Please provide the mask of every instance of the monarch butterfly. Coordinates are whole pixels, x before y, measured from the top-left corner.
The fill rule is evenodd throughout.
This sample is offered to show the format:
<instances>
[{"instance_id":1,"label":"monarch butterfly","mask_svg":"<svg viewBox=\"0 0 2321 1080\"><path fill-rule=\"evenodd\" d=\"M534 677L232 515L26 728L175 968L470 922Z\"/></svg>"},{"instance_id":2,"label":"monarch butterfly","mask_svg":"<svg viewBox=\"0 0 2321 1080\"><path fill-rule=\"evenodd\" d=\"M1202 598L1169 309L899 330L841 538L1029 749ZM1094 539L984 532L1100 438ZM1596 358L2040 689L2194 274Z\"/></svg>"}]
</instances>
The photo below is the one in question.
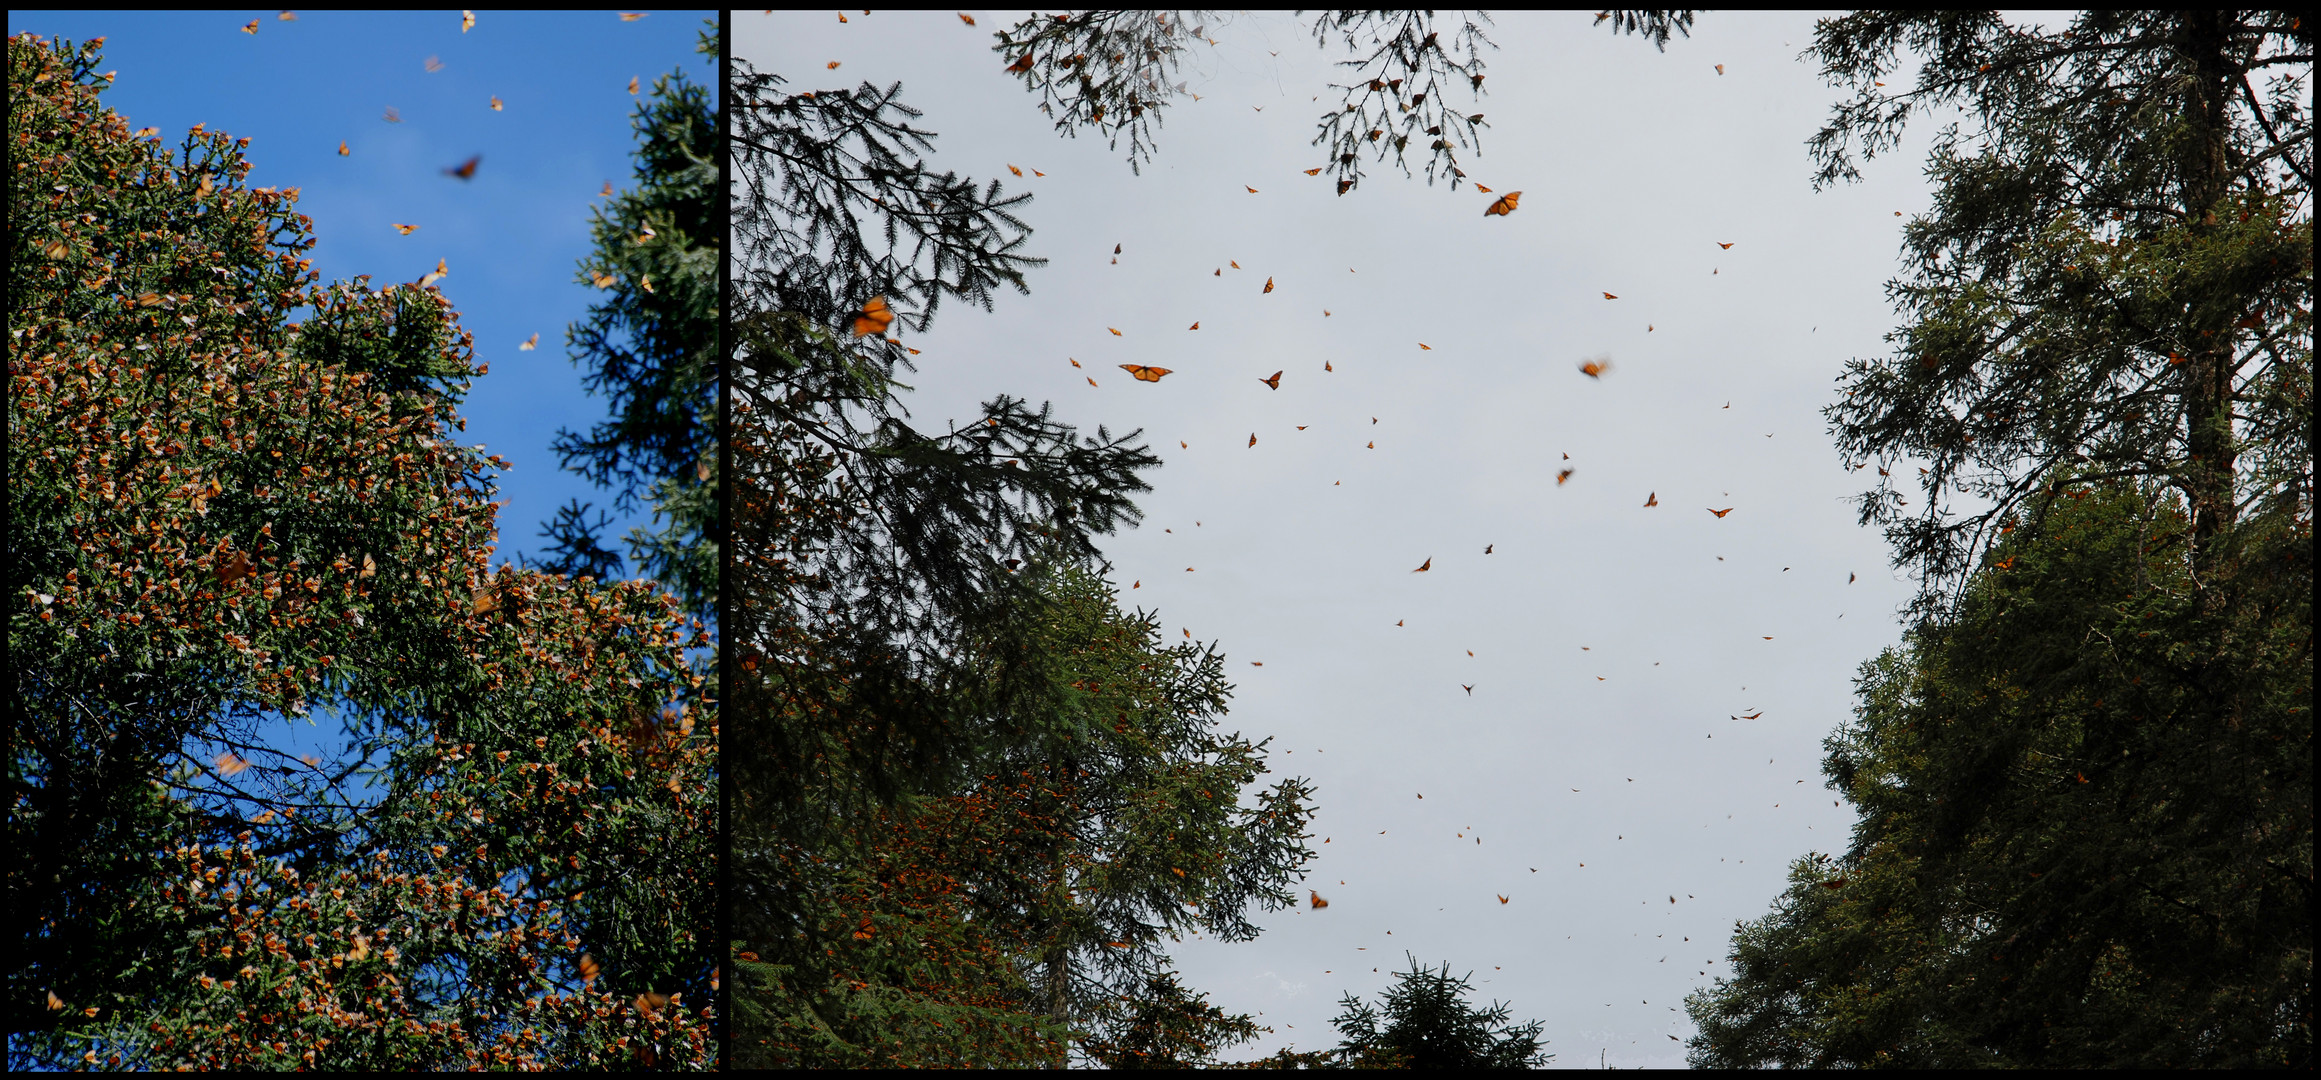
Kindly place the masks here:
<instances>
[{"instance_id":1,"label":"monarch butterfly","mask_svg":"<svg viewBox=\"0 0 2321 1080\"><path fill-rule=\"evenodd\" d=\"M885 333L895 317L883 294L864 303L861 315L856 317L853 324L853 332L856 337Z\"/></svg>"},{"instance_id":2,"label":"monarch butterfly","mask_svg":"<svg viewBox=\"0 0 2321 1080\"><path fill-rule=\"evenodd\" d=\"M1010 73L1019 74L1030 72L1032 65L1032 53L1026 52L1005 70Z\"/></svg>"},{"instance_id":3,"label":"monarch butterfly","mask_svg":"<svg viewBox=\"0 0 2321 1080\"><path fill-rule=\"evenodd\" d=\"M1278 371L1271 376L1260 380L1274 390L1278 390L1283 371Z\"/></svg>"},{"instance_id":4,"label":"monarch butterfly","mask_svg":"<svg viewBox=\"0 0 2321 1080\"><path fill-rule=\"evenodd\" d=\"M1648 508L1658 506L1656 492L1653 492L1648 495L1648 500L1644 507Z\"/></svg>"},{"instance_id":5,"label":"monarch butterfly","mask_svg":"<svg viewBox=\"0 0 2321 1080\"><path fill-rule=\"evenodd\" d=\"M1257 443L1257 437L1253 432L1249 438L1247 446L1249 448L1253 448Z\"/></svg>"},{"instance_id":6,"label":"monarch butterfly","mask_svg":"<svg viewBox=\"0 0 2321 1080\"><path fill-rule=\"evenodd\" d=\"M1431 557L1428 557L1420 567L1411 572L1426 572L1430 570L1431 566Z\"/></svg>"},{"instance_id":7,"label":"monarch butterfly","mask_svg":"<svg viewBox=\"0 0 2321 1080\"><path fill-rule=\"evenodd\" d=\"M1274 290L1274 280L1269 276L1260 294L1268 294Z\"/></svg>"},{"instance_id":8,"label":"monarch butterfly","mask_svg":"<svg viewBox=\"0 0 2321 1080\"><path fill-rule=\"evenodd\" d=\"M607 289L617 282L617 276L609 273L603 274L594 274L592 271L591 276L594 287L601 289Z\"/></svg>"},{"instance_id":9,"label":"monarch butterfly","mask_svg":"<svg viewBox=\"0 0 2321 1080\"><path fill-rule=\"evenodd\" d=\"M976 25L976 21L971 15L962 12L957 15L965 25L972 27Z\"/></svg>"},{"instance_id":10,"label":"monarch butterfly","mask_svg":"<svg viewBox=\"0 0 2321 1080\"><path fill-rule=\"evenodd\" d=\"M230 751L223 751L214 758L213 764L221 774L229 776L236 774L248 767L248 763Z\"/></svg>"},{"instance_id":11,"label":"monarch butterfly","mask_svg":"<svg viewBox=\"0 0 2321 1080\"><path fill-rule=\"evenodd\" d=\"M628 92L632 95L636 95L639 91L639 79L633 76L628 85ZM832 62L830 66L834 69L837 65L837 62Z\"/></svg>"},{"instance_id":12,"label":"monarch butterfly","mask_svg":"<svg viewBox=\"0 0 2321 1080\"><path fill-rule=\"evenodd\" d=\"M400 235L408 235L420 227L417 225L407 225L399 223L391 223L392 227L398 230Z\"/></svg>"},{"instance_id":13,"label":"monarch butterfly","mask_svg":"<svg viewBox=\"0 0 2321 1080\"><path fill-rule=\"evenodd\" d=\"M622 12L617 14L622 21L627 22L636 21L647 16L650 13L626 12Z\"/></svg>"},{"instance_id":14,"label":"monarch butterfly","mask_svg":"<svg viewBox=\"0 0 2321 1080\"><path fill-rule=\"evenodd\" d=\"M375 576L377 570L375 561L371 555L365 554L363 558L363 569L360 576L365 577L370 577Z\"/></svg>"},{"instance_id":15,"label":"monarch butterfly","mask_svg":"<svg viewBox=\"0 0 2321 1080\"><path fill-rule=\"evenodd\" d=\"M1310 904L1313 909L1318 910L1329 906L1329 901L1319 896L1317 891L1309 890Z\"/></svg>"},{"instance_id":16,"label":"monarch butterfly","mask_svg":"<svg viewBox=\"0 0 2321 1080\"><path fill-rule=\"evenodd\" d=\"M1334 369L1329 361L1325 361L1325 372L1334 372Z\"/></svg>"},{"instance_id":17,"label":"monarch butterfly","mask_svg":"<svg viewBox=\"0 0 2321 1080\"><path fill-rule=\"evenodd\" d=\"M634 1004L638 1012L643 1015L650 1016L656 1014L659 1008L666 1005L670 1000L669 996L648 991L639 994L635 999Z\"/></svg>"},{"instance_id":18,"label":"monarch butterfly","mask_svg":"<svg viewBox=\"0 0 2321 1080\"><path fill-rule=\"evenodd\" d=\"M1200 323L1195 320L1188 329L1197 331L1200 327Z\"/></svg>"},{"instance_id":19,"label":"monarch butterfly","mask_svg":"<svg viewBox=\"0 0 2321 1080\"><path fill-rule=\"evenodd\" d=\"M254 19L240 29L247 34L254 35L259 24L259 19Z\"/></svg>"},{"instance_id":20,"label":"monarch butterfly","mask_svg":"<svg viewBox=\"0 0 2321 1080\"><path fill-rule=\"evenodd\" d=\"M1487 186L1479 184L1474 185L1479 193L1492 193L1493 189Z\"/></svg>"},{"instance_id":21,"label":"monarch butterfly","mask_svg":"<svg viewBox=\"0 0 2321 1080\"><path fill-rule=\"evenodd\" d=\"M1734 717L1737 719L1750 720L1761 718L1762 714L1761 710L1747 715Z\"/></svg>"},{"instance_id":22,"label":"monarch butterfly","mask_svg":"<svg viewBox=\"0 0 2321 1080\"><path fill-rule=\"evenodd\" d=\"M1466 693L1471 697L1473 687L1469 684L1461 684Z\"/></svg>"},{"instance_id":23,"label":"monarch butterfly","mask_svg":"<svg viewBox=\"0 0 2321 1080\"><path fill-rule=\"evenodd\" d=\"M1718 64L1714 66L1718 75L1722 76L1724 73L1724 65Z\"/></svg>"},{"instance_id":24,"label":"monarch butterfly","mask_svg":"<svg viewBox=\"0 0 2321 1080\"><path fill-rule=\"evenodd\" d=\"M600 197L610 197L613 193L613 185L610 181L606 181L600 193Z\"/></svg>"},{"instance_id":25,"label":"monarch butterfly","mask_svg":"<svg viewBox=\"0 0 2321 1080\"><path fill-rule=\"evenodd\" d=\"M1258 193L1258 189L1244 185L1248 193L1254 194Z\"/></svg>"},{"instance_id":26,"label":"monarch butterfly","mask_svg":"<svg viewBox=\"0 0 2321 1080\"><path fill-rule=\"evenodd\" d=\"M1574 472L1575 470L1571 468L1564 468L1559 471L1556 477L1557 486L1562 486Z\"/></svg>"},{"instance_id":27,"label":"monarch butterfly","mask_svg":"<svg viewBox=\"0 0 2321 1080\"><path fill-rule=\"evenodd\" d=\"M1237 269L1241 269L1237 261L1229 260L1229 267Z\"/></svg>"},{"instance_id":28,"label":"monarch butterfly","mask_svg":"<svg viewBox=\"0 0 2321 1080\"><path fill-rule=\"evenodd\" d=\"M467 11L463 10L462 17L462 32L465 33L472 28L475 23L475 18L472 11Z\"/></svg>"},{"instance_id":29,"label":"monarch butterfly","mask_svg":"<svg viewBox=\"0 0 2321 1080\"><path fill-rule=\"evenodd\" d=\"M1117 365L1132 374L1137 380L1156 383L1164 376L1171 373L1171 369L1128 364Z\"/></svg>"},{"instance_id":30,"label":"monarch butterfly","mask_svg":"<svg viewBox=\"0 0 2321 1080\"><path fill-rule=\"evenodd\" d=\"M391 107L386 107L384 113L385 122L398 123L402 122L401 117L395 108Z\"/></svg>"},{"instance_id":31,"label":"monarch butterfly","mask_svg":"<svg viewBox=\"0 0 2321 1080\"><path fill-rule=\"evenodd\" d=\"M832 60L826 64L826 69L834 70L841 66L841 61ZM633 94L636 91L632 90Z\"/></svg>"},{"instance_id":32,"label":"monarch butterfly","mask_svg":"<svg viewBox=\"0 0 2321 1080\"><path fill-rule=\"evenodd\" d=\"M1601 356L1583 360L1579 365L1579 370L1584 374L1592 378L1600 378L1603 373L1609 370L1610 364L1608 356Z\"/></svg>"},{"instance_id":33,"label":"monarch butterfly","mask_svg":"<svg viewBox=\"0 0 2321 1080\"><path fill-rule=\"evenodd\" d=\"M1107 327L1107 329L1115 336L1125 336L1116 328Z\"/></svg>"},{"instance_id":34,"label":"monarch butterfly","mask_svg":"<svg viewBox=\"0 0 2321 1080\"><path fill-rule=\"evenodd\" d=\"M339 156L349 156L350 153L347 142L342 141L338 150Z\"/></svg>"},{"instance_id":35,"label":"monarch butterfly","mask_svg":"<svg viewBox=\"0 0 2321 1080\"><path fill-rule=\"evenodd\" d=\"M1717 509L1709 509L1708 511L1720 519L1730 513L1733 508L1729 507L1721 510Z\"/></svg>"},{"instance_id":36,"label":"monarch butterfly","mask_svg":"<svg viewBox=\"0 0 2321 1080\"><path fill-rule=\"evenodd\" d=\"M1492 203L1484 212L1484 216L1505 216L1517 209L1521 191L1512 191L1502 196Z\"/></svg>"},{"instance_id":37,"label":"monarch butterfly","mask_svg":"<svg viewBox=\"0 0 2321 1080\"><path fill-rule=\"evenodd\" d=\"M490 108L494 111L504 111L503 101L495 96L490 96L489 103Z\"/></svg>"},{"instance_id":38,"label":"monarch butterfly","mask_svg":"<svg viewBox=\"0 0 2321 1080\"><path fill-rule=\"evenodd\" d=\"M1607 291L1602 294L1606 300L1614 300L1618 299L1618 296Z\"/></svg>"},{"instance_id":39,"label":"monarch butterfly","mask_svg":"<svg viewBox=\"0 0 2321 1080\"><path fill-rule=\"evenodd\" d=\"M1733 246L1733 243L1723 242L1718 242L1720 249L1728 249Z\"/></svg>"},{"instance_id":40,"label":"monarch butterfly","mask_svg":"<svg viewBox=\"0 0 2321 1080\"><path fill-rule=\"evenodd\" d=\"M1009 163L1007 167L1012 174L1020 178L1024 175L1021 169Z\"/></svg>"},{"instance_id":41,"label":"monarch butterfly","mask_svg":"<svg viewBox=\"0 0 2321 1080\"><path fill-rule=\"evenodd\" d=\"M1492 554L1495 544L1487 544L1485 552L1486 555Z\"/></svg>"},{"instance_id":42,"label":"monarch butterfly","mask_svg":"<svg viewBox=\"0 0 2321 1080\"><path fill-rule=\"evenodd\" d=\"M430 73L441 71L444 66L439 57L430 55L424 63L425 70Z\"/></svg>"},{"instance_id":43,"label":"monarch butterfly","mask_svg":"<svg viewBox=\"0 0 2321 1080\"><path fill-rule=\"evenodd\" d=\"M1420 341L1419 346L1422 350L1432 351L1430 346Z\"/></svg>"},{"instance_id":44,"label":"monarch butterfly","mask_svg":"<svg viewBox=\"0 0 2321 1080\"><path fill-rule=\"evenodd\" d=\"M1305 170L1305 175L1311 176L1318 175L1322 170L1318 167L1313 169Z\"/></svg>"},{"instance_id":45,"label":"monarch butterfly","mask_svg":"<svg viewBox=\"0 0 2321 1080\"><path fill-rule=\"evenodd\" d=\"M530 351L536 348L539 335L536 331L530 338L519 346L519 351Z\"/></svg>"},{"instance_id":46,"label":"monarch butterfly","mask_svg":"<svg viewBox=\"0 0 2321 1080\"><path fill-rule=\"evenodd\" d=\"M1508 896L1495 894L1498 898L1500 904L1505 905L1509 902Z\"/></svg>"},{"instance_id":47,"label":"monarch butterfly","mask_svg":"<svg viewBox=\"0 0 2321 1080\"><path fill-rule=\"evenodd\" d=\"M215 574L221 583L229 584L250 573L251 569L250 561L244 553L238 551L233 553L229 560L215 569Z\"/></svg>"}]
</instances>

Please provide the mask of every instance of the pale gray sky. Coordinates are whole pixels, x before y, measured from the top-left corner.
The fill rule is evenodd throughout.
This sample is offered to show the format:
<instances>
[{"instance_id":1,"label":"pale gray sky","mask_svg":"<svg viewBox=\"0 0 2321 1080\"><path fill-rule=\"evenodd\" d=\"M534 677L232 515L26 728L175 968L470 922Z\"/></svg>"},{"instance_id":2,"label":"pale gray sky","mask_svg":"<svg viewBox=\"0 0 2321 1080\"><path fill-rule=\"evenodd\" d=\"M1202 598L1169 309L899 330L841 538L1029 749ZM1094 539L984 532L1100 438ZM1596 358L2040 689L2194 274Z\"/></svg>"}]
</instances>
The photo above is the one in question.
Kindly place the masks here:
<instances>
[{"instance_id":1,"label":"pale gray sky","mask_svg":"<svg viewBox=\"0 0 2321 1080\"><path fill-rule=\"evenodd\" d=\"M1523 198L1512 216L1484 218L1492 197L1375 167L1359 191L1338 199L1312 139L1334 60L1289 15L1256 13L1214 22L1183 75L1202 99L1174 104L1141 178L1099 139L1061 139L989 46L1021 14L975 10L976 29L947 12L734 13L734 52L802 89L898 81L937 138L933 167L1032 191L1030 252L1053 260L989 313L948 305L926 336L909 408L930 429L1002 392L1046 402L1080 428L1143 429L1161 458L1143 527L1105 542L1124 600L1223 648L1237 691L1226 729L1274 739L1274 770L1313 779L1320 808L1308 881L1332 906L1263 915L1255 942L1187 941L1173 950L1189 984L1275 1028L1231 1057L1334 1045L1339 995L1375 996L1410 953L1474 976L1479 998L1539 1021L1560 1065L1681 1066L1682 997L1719 974L1733 922L1763 915L1798 855L1843 850L1852 816L1823 788L1821 739L1850 715L1854 670L1899 637L1895 612L1912 590L1843 498L1866 486L1839 461L1820 414L1848 357L1882 355L1903 216L1925 209L1925 121L1859 185L1813 194L1805 146L1838 96L1802 61L1811 15L1710 12L1663 53L1575 14L1502 13L1492 33L1483 153L1464 155L1470 179ZM1173 369L1158 385L1132 381L1122 362ZM1613 368L1597 381L1576 364L1606 353Z\"/></svg>"}]
</instances>

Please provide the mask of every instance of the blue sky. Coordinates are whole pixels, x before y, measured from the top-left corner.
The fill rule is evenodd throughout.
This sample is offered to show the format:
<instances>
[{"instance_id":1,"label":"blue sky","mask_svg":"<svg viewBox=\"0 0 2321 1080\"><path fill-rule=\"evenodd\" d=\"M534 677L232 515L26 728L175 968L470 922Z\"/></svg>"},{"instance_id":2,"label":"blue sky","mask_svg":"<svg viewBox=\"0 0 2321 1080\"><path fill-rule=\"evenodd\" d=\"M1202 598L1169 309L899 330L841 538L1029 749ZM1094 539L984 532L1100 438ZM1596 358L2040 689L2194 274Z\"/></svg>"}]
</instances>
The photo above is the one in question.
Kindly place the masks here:
<instances>
[{"instance_id":1,"label":"blue sky","mask_svg":"<svg viewBox=\"0 0 2321 1080\"><path fill-rule=\"evenodd\" d=\"M462 32L461 12L300 12L286 21L273 12L11 12L8 31L81 41L105 37L102 69L119 73L101 100L136 128L156 127L172 150L195 123L250 139L248 185L300 188L297 210L313 218L315 268L326 281L370 273L374 285L414 281L443 261L451 272L440 283L490 373L474 382L461 412L469 422L462 443L483 443L514 466L499 478L503 535L496 562L539 552L541 523L574 496L610 511L610 495L560 468L550 446L560 425L582 431L605 415L564 350L564 333L601 294L576 279L576 264L590 252L589 214L608 180L620 191L632 186L633 112L660 75L676 70L698 85L717 86L715 60L693 51L708 12L656 12L626 23L613 12L477 12L473 28ZM467 183L442 172L480 153L482 163ZM604 539L612 549L640 516L615 520ZM421 226L403 236L390 223ZM535 351L517 348L538 332Z\"/></svg>"}]
</instances>

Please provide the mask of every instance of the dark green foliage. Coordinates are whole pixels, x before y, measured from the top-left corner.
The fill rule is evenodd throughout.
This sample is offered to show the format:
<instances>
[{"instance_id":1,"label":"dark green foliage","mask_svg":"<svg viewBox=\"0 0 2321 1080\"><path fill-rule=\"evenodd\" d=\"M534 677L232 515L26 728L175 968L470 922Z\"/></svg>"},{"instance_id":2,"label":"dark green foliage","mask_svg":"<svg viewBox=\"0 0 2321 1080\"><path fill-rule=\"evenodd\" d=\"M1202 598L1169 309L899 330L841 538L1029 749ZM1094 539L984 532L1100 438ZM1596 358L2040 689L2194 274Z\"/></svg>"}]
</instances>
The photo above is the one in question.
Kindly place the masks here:
<instances>
[{"instance_id":1,"label":"dark green foliage","mask_svg":"<svg viewBox=\"0 0 2321 1080\"><path fill-rule=\"evenodd\" d=\"M1332 1020L1343 1038L1333 1061L1358 1067L1398 1067L1416 1069L1536 1068L1545 1066L1554 1056L1541 1050L1540 1020L1519 1025L1509 1022L1510 1005L1497 1002L1487 1011L1468 1004L1468 977L1449 977L1447 962L1439 972L1423 968L1410 955L1411 971L1394 973L1395 985L1387 989L1380 1004L1373 1006L1348 993L1342 999L1343 1012Z\"/></svg>"},{"instance_id":2,"label":"dark green foliage","mask_svg":"<svg viewBox=\"0 0 2321 1080\"><path fill-rule=\"evenodd\" d=\"M1856 92L1811 143L1821 184L1858 178L1851 147L1868 156L1892 148L1914 110L1957 105L1974 117L1971 135L1945 126L1928 163L1937 203L1904 234L1912 278L1889 285L1910 321L1894 334L1896 356L1848 364L1845 401L1827 410L1848 460L1888 466L1913 457L1927 462L1915 511L1887 479L1861 498L1863 521L1884 523L1902 561L1926 577L1922 610L1937 610L1999 528L2065 464L2082 483L2109 477L2158 477L2183 494L2193 509L2195 552L2253 505L2289 512L2311 500L2311 120L2307 109L2312 39L2289 12L2102 12L2079 15L2060 33L2007 25L1996 13L1868 12L1822 21L1813 50L1827 78ZM1898 67L1902 48L1926 59L1911 90L1875 86ZM1973 499L1973 512L1953 512L1955 494Z\"/></svg>"},{"instance_id":3,"label":"dark green foliage","mask_svg":"<svg viewBox=\"0 0 2321 1080\"><path fill-rule=\"evenodd\" d=\"M1830 738L1826 771L1863 813L1846 857L1801 859L1775 912L1743 927L1734 942L1734 980L1693 996L1695 1065L1974 1067L2294 1067L2311 1065L2311 519L2247 521L2215 543L2221 549L2197 585L2185 555L2190 516L2157 486L2112 482L2077 488L2003 539L1971 582L1952 622L1928 625L1862 671L1858 722Z\"/></svg>"},{"instance_id":4,"label":"dark green foliage","mask_svg":"<svg viewBox=\"0 0 2321 1080\"><path fill-rule=\"evenodd\" d=\"M1246 1015L1229 1015L1207 1003L1204 995L1181 986L1171 970L1151 974L1141 986L1097 1010L1092 1031L1080 1040L1079 1049L1095 1063L1110 1069L1175 1069L1215 1066L1218 1051L1257 1037L1260 1028Z\"/></svg>"},{"instance_id":5,"label":"dark green foliage","mask_svg":"<svg viewBox=\"0 0 2321 1080\"><path fill-rule=\"evenodd\" d=\"M566 336L587 388L606 399L612 417L584 433L561 430L554 445L564 466L615 492L614 507L627 514L649 499L656 528L633 530L627 545L643 573L667 583L697 613L716 607L720 527L716 496L716 388L722 338L719 311L725 225L718 169L721 146L713 94L673 72L656 80L649 98L639 103L633 121L638 137L636 186L592 213L596 250L578 269L583 283L610 277L609 296ZM543 533L553 541L546 570L602 578L619 570L620 560L602 548L583 506L563 509Z\"/></svg>"},{"instance_id":6,"label":"dark green foliage","mask_svg":"<svg viewBox=\"0 0 2321 1080\"><path fill-rule=\"evenodd\" d=\"M1321 116L1314 145L1325 147L1327 168L1342 196L1360 185L1365 154L1382 163L1390 158L1409 177L1412 143L1424 152L1429 183L1442 176L1455 189L1465 174L1457 167L1457 150L1480 147L1477 129L1486 125L1481 112L1465 113L1450 108L1448 90L1479 99L1485 76L1481 50L1493 46L1483 28L1492 21L1484 11L1457 13L1457 30L1446 44L1432 11L1341 10L1310 13L1312 34L1325 51L1339 45L1354 57L1337 62L1351 73L1344 84L1332 84L1343 100ZM1129 140L1128 162L1139 173L1155 152L1153 135L1169 102L1191 92L1185 82L1170 83L1191 43L1211 41L1207 27L1230 21L1230 12L1092 10L1029 17L993 36L1009 72L1042 97L1040 108L1068 136L1088 127L1107 137L1115 150L1124 134ZM1672 32L1689 35L1692 12L1616 11L1597 15L1598 24L1610 19L1616 33L1639 33L1664 50Z\"/></svg>"}]
</instances>

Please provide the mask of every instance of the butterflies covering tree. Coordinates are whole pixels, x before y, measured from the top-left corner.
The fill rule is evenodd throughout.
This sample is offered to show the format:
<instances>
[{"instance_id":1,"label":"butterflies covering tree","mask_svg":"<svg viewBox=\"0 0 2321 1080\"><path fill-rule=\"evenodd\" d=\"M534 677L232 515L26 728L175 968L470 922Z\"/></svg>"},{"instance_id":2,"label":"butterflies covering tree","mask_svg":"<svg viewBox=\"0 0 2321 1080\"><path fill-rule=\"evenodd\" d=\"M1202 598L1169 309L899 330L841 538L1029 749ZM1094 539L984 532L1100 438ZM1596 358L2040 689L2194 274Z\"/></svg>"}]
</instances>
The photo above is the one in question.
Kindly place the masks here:
<instances>
[{"instance_id":1,"label":"butterflies covering tree","mask_svg":"<svg viewBox=\"0 0 2321 1080\"><path fill-rule=\"evenodd\" d=\"M1860 179L1857 162L1893 148L1916 111L1961 106L1975 117L1970 136L1954 123L1937 133L1928 168L1938 192L1933 210L1905 228L1910 275L1888 286L1910 321L1892 334L1893 356L1851 361L1842 380L1846 398L1825 410L1848 462L1926 461L1918 507L1910 510L1890 479L1860 497L1862 522L1885 525L1899 561L1924 579L1920 611L1938 611L2002 528L2029 503L2054 499L2058 466L2086 464L2070 482L2161 477L2193 507L2192 556L2206 568L2216 539L2247 513L2311 513L2311 34L2291 11L2082 13L2060 28L2011 24L1996 13L1865 12L1821 21L1813 49L1829 80L1854 92L1811 143L1819 185ZM1907 91L1880 87L1904 50L1925 60Z\"/></svg>"},{"instance_id":2,"label":"butterflies covering tree","mask_svg":"<svg viewBox=\"0 0 2321 1080\"><path fill-rule=\"evenodd\" d=\"M441 293L419 286L319 285L301 255L315 244L290 192L246 188L241 143L197 126L173 153L101 106L98 49L23 35L9 39L11 186L9 453L10 966L11 1067L407 1069L714 1065L712 956L715 713L701 697L708 671L686 665L687 626L664 593L641 584L606 587L490 566L495 460L453 442L473 352ZM285 748L281 725L311 721L343 732L345 752L305 756Z\"/></svg>"},{"instance_id":3,"label":"butterflies covering tree","mask_svg":"<svg viewBox=\"0 0 2321 1080\"><path fill-rule=\"evenodd\" d=\"M719 318L720 262L724 245L723 196L717 180L721 147L713 91L690 83L680 70L659 77L632 117L638 137L636 186L591 213L596 249L578 270L585 281L611 278L605 297L567 335L587 388L606 399L612 416L583 433L560 429L554 445L563 466L615 491L614 508L627 515L649 501L655 527L633 529L626 545L642 573L665 583L682 597L688 610L705 617L716 607L721 529L717 496L716 395L722 324ZM624 562L598 539L609 515L588 521L589 505L573 500L541 532L550 542L545 570L606 579L619 573ZM704 31L697 51L716 58L716 39Z\"/></svg>"},{"instance_id":4,"label":"butterflies covering tree","mask_svg":"<svg viewBox=\"0 0 2321 1080\"><path fill-rule=\"evenodd\" d=\"M1422 154L1428 180L1447 179L1454 189L1464 176L1456 157L1462 149L1480 150L1478 129L1487 126L1482 113L1452 108L1451 95L1472 103L1482 95L1490 16L1483 12L1460 12L1438 24L1435 11L1344 11L1310 12L1312 33L1319 48L1344 50L1351 58L1338 61L1349 79L1330 85L1341 100L1322 115L1314 141L1329 159L1309 174L1328 169L1341 196L1360 186L1366 158L1382 163L1390 159L1409 177L1414 153ZM993 35L1006 71L1042 97L1040 108L1067 136L1092 128L1116 150L1123 135L1129 140L1128 162L1138 173L1156 151L1154 135L1170 102L1191 92L1185 82L1170 83L1190 46L1212 42L1206 30L1232 17L1221 11L1077 11L1029 17ZM1671 33L1689 34L1693 14L1686 11L1623 11L1606 13L1616 33L1640 33L1664 50Z\"/></svg>"},{"instance_id":5,"label":"butterflies covering tree","mask_svg":"<svg viewBox=\"0 0 2321 1080\"><path fill-rule=\"evenodd\" d=\"M1861 815L1845 853L1800 859L1773 911L1740 927L1731 949L1732 973L1686 1001L1699 1030L1687 1055L1699 1067L2301 1067L2311 1064L2311 519L2257 538L2237 527L2233 554L2197 588L2185 549L2196 524L2158 479L2081 482L1999 540L1948 622L1925 623L1860 671L1856 720L1828 738L1824 772ZM2230 598L2207 611L2202 588Z\"/></svg>"}]
</instances>

